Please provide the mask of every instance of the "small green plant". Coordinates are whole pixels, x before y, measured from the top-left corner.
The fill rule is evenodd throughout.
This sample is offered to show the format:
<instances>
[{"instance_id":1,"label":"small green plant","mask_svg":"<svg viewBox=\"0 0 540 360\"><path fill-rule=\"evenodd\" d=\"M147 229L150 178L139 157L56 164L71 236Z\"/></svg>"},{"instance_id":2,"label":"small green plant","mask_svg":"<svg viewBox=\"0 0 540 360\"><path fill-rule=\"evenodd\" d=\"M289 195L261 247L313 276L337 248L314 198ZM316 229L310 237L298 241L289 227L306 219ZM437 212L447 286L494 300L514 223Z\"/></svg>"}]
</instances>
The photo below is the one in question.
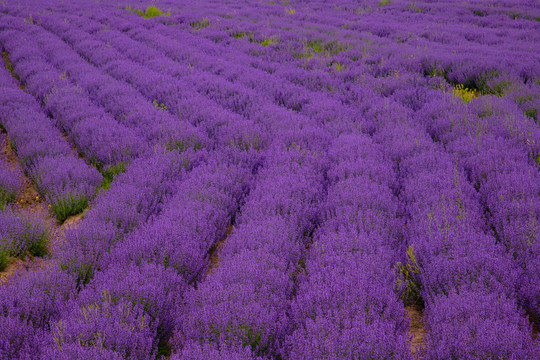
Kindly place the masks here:
<instances>
[{"instance_id":1,"label":"small green plant","mask_svg":"<svg viewBox=\"0 0 540 360\"><path fill-rule=\"evenodd\" d=\"M10 245L4 246L8 256L19 257L23 257L28 253L34 256L45 256L48 252L48 241L50 237L50 232L47 224L29 215L24 215L17 218L20 228L15 232L8 235L8 237L1 240Z\"/></svg>"},{"instance_id":2,"label":"small green plant","mask_svg":"<svg viewBox=\"0 0 540 360\"><path fill-rule=\"evenodd\" d=\"M24 22L30 24L34 24L34 21L32 17L32 14L29 14L29 16L24 18Z\"/></svg>"},{"instance_id":3,"label":"small green plant","mask_svg":"<svg viewBox=\"0 0 540 360\"><path fill-rule=\"evenodd\" d=\"M338 62L336 62L335 64L334 62L334 67L337 72L341 72L343 69L343 65Z\"/></svg>"},{"instance_id":4,"label":"small green plant","mask_svg":"<svg viewBox=\"0 0 540 360\"><path fill-rule=\"evenodd\" d=\"M524 111L524 113L527 117L531 118L536 121L538 120L538 109L536 108L532 108Z\"/></svg>"},{"instance_id":5,"label":"small green plant","mask_svg":"<svg viewBox=\"0 0 540 360\"><path fill-rule=\"evenodd\" d=\"M380 0L379 3L379 7L383 7L388 5L389 3L390 5L390 0Z\"/></svg>"},{"instance_id":6,"label":"small green plant","mask_svg":"<svg viewBox=\"0 0 540 360\"><path fill-rule=\"evenodd\" d=\"M148 6L146 10L142 10L134 8L131 7L131 5L127 5L125 9L133 12L141 16L146 19L149 19L154 17L163 16L170 16L170 10L166 13L154 6Z\"/></svg>"},{"instance_id":7,"label":"small green plant","mask_svg":"<svg viewBox=\"0 0 540 360\"><path fill-rule=\"evenodd\" d=\"M246 32L233 32L231 36L238 39L247 37L248 35L247 36Z\"/></svg>"},{"instance_id":8,"label":"small green plant","mask_svg":"<svg viewBox=\"0 0 540 360\"><path fill-rule=\"evenodd\" d=\"M415 1L412 1L409 5L409 9L415 12L419 13L423 13L424 9L425 8L417 7L417 6Z\"/></svg>"},{"instance_id":9,"label":"small green plant","mask_svg":"<svg viewBox=\"0 0 540 360\"><path fill-rule=\"evenodd\" d=\"M12 64L12 63L10 60L8 53L4 50L3 52L2 50L2 56L6 63L6 67L7 69L11 74L11 75L19 81L20 81L19 77L18 76L14 71Z\"/></svg>"},{"instance_id":10,"label":"small green plant","mask_svg":"<svg viewBox=\"0 0 540 360\"><path fill-rule=\"evenodd\" d=\"M16 199L16 193L8 190L6 189L0 188L0 210L3 210L6 205L15 201Z\"/></svg>"},{"instance_id":11,"label":"small green plant","mask_svg":"<svg viewBox=\"0 0 540 360\"><path fill-rule=\"evenodd\" d=\"M204 18L200 20L195 22L191 22L190 24L194 29L198 31L207 27L210 25L208 18Z\"/></svg>"},{"instance_id":12,"label":"small green plant","mask_svg":"<svg viewBox=\"0 0 540 360\"><path fill-rule=\"evenodd\" d=\"M407 251L407 263L403 265L400 261L396 265L397 272L396 276L397 280L396 286L398 290L402 290L402 298L406 304L415 304L422 303L421 293L422 289L422 286L419 280L420 271L420 267L415 256L412 244ZM404 284L406 288L402 289Z\"/></svg>"},{"instance_id":13,"label":"small green plant","mask_svg":"<svg viewBox=\"0 0 540 360\"><path fill-rule=\"evenodd\" d=\"M325 43L319 40L315 40L304 43L304 47L302 53L296 53L293 55L297 58L302 58L311 59L314 55L318 54L322 54L327 57L331 57L349 49L351 45L337 41L332 41Z\"/></svg>"},{"instance_id":14,"label":"small green plant","mask_svg":"<svg viewBox=\"0 0 540 360\"><path fill-rule=\"evenodd\" d=\"M0 271L2 271L6 268L9 263L8 250L4 245L3 247L1 243L0 246Z\"/></svg>"},{"instance_id":15,"label":"small green plant","mask_svg":"<svg viewBox=\"0 0 540 360\"><path fill-rule=\"evenodd\" d=\"M55 215L58 222L61 223L71 216L81 213L88 205L89 198L84 195L77 195L69 194L65 196L57 199L53 202L51 202L51 209Z\"/></svg>"},{"instance_id":16,"label":"small green plant","mask_svg":"<svg viewBox=\"0 0 540 360\"><path fill-rule=\"evenodd\" d=\"M463 101L466 103L468 103L473 99L478 97L478 94L476 90L472 89L465 88L462 84L458 84L453 90L452 92L453 96L458 97Z\"/></svg>"},{"instance_id":17,"label":"small green plant","mask_svg":"<svg viewBox=\"0 0 540 360\"><path fill-rule=\"evenodd\" d=\"M102 171L103 179L102 186L101 184L101 189L108 191L112 182L114 179L114 177L120 174L125 172L125 169L126 163L120 162L120 163L113 165L109 167L104 171Z\"/></svg>"},{"instance_id":18,"label":"small green plant","mask_svg":"<svg viewBox=\"0 0 540 360\"><path fill-rule=\"evenodd\" d=\"M166 111L167 109L166 105L163 103L159 104L157 100L154 100L153 103L154 106L158 109Z\"/></svg>"},{"instance_id":19,"label":"small green plant","mask_svg":"<svg viewBox=\"0 0 540 360\"><path fill-rule=\"evenodd\" d=\"M264 47L267 47L272 44L276 44L278 42L277 39L273 38L268 38L258 43Z\"/></svg>"},{"instance_id":20,"label":"small green plant","mask_svg":"<svg viewBox=\"0 0 540 360\"><path fill-rule=\"evenodd\" d=\"M28 223L27 226L28 232L26 237L27 251L34 256L38 256L42 257L48 253L48 240L50 236L48 229Z\"/></svg>"},{"instance_id":21,"label":"small green plant","mask_svg":"<svg viewBox=\"0 0 540 360\"><path fill-rule=\"evenodd\" d=\"M195 151L199 150L201 147L202 143L193 137L189 139L185 139L171 140L165 144L166 149L169 151L177 151L181 153L182 153L188 149L191 148Z\"/></svg>"},{"instance_id":22,"label":"small green plant","mask_svg":"<svg viewBox=\"0 0 540 360\"><path fill-rule=\"evenodd\" d=\"M229 142L229 147L233 148L237 148L246 151L253 149L259 152L260 148L259 136L255 135L254 136L250 138L249 136L242 136L239 140L233 139L232 138Z\"/></svg>"}]
</instances>

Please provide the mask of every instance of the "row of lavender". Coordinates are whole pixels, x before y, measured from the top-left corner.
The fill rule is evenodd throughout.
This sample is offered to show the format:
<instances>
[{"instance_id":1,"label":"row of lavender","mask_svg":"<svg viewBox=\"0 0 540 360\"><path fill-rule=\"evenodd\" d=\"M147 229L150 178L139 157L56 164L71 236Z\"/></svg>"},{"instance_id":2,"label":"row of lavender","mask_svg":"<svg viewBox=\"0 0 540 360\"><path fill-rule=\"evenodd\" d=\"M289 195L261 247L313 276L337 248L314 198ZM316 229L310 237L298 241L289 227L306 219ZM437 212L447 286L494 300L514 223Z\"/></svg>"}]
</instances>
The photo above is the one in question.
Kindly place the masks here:
<instances>
[{"instance_id":1,"label":"row of lavender","mask_svg":"<svg viewBox=\"0 0 540 360\"><path fill-rule=\"evenodd\" d=\"M60 132L43 112L34 98L21 90L6 68L4 65L0 69L1 85L1 96L0 121L4 129L10 134L10 144L17 153L20 162L25 172L32 180L40 194L49 202L58 220L62 221L69 216L77 213L84 209L100 184L102 178L96 170L74 155L69 145Z\"/></svg>"}]
</instances>

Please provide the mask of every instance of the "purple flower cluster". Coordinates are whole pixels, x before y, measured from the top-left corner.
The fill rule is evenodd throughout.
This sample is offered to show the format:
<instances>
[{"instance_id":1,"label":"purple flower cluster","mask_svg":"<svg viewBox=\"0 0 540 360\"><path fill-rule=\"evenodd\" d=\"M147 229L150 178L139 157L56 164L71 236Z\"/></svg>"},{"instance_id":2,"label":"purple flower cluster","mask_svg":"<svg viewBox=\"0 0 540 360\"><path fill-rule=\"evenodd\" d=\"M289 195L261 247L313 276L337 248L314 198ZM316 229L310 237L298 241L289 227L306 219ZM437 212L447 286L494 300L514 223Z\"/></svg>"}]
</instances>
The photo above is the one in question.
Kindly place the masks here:
<instances>
[{"instance_id":1,"label":"purple flower cluster","mask_svg":"<svg viewBox=\"0 0 540 360\"><path fill-rule=\"evenodd\" d=\"M94 197L77 227L65 229L44 266L21 271L0 286L0 357L27 359L398 359L540 359L540 345L533 332L540 322L540 132L537 113L540 102L540 13L531 1L457 2L450 0L243 1L239 3L163 0L155 5L74 1L21 0L21 4L0 3L0 45L7 69L0 69L0 121L25 171L60 218L81 210ZM9 206L0 215L0 260L30 252L43 227L16 214ZM423 313L424 342L418 346L406 313L411 304ZM20 187L0 165L0 191Z\"/></svg>"}]
</instances>

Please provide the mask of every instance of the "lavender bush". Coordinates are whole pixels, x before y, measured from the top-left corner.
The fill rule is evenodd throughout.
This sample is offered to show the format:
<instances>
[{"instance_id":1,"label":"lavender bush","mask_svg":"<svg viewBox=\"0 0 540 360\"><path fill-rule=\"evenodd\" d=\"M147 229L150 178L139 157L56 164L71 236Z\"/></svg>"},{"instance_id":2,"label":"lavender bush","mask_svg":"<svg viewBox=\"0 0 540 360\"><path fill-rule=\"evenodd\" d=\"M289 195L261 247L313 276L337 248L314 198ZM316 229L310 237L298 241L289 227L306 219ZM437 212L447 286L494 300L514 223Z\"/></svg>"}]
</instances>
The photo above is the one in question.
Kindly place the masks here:
<instances>
[{"instance_id":1,"label":"lavender bush","mask_svg":"<svg viewBox=\"0 0 540 360\"><path fill-rule=\"evenodd\" d=\"M0 3L0 124L24 172L59 221L87 209L80 221L53 234L45 248L44 223L19 213L12 200L21 183L0 165L0 267L13 256L49 253L45 265L22 269L0 286L0 357L23 359L513 359L539 359L540 270L540 132L538 116L540 101L540 12L532 1L369 0L321 1L259 1L223 2L163 0L155 4L136 2L99 3L88 1L25 0ZM422 327L407 317L412 308L423 314Z\"/></svg>"}]
</instances>

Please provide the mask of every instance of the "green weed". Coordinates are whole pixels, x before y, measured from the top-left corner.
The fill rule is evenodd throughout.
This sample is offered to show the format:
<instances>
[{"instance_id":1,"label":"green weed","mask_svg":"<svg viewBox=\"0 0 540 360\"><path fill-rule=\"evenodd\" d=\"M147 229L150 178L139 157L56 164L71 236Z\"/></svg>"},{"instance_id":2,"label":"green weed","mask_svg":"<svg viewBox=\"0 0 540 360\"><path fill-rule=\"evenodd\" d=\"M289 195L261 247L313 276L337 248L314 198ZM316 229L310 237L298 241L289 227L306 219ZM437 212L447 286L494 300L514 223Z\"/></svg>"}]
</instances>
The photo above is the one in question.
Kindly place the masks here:
<instances>
[{"instance_id":1,"label":"green weed","mask_svg":"<svg viewBox=\"0 0 540 360\"><path fill-rule=\"evenodd\" d=\"M12 192L2 188L0 188L0 210L3 210L6 205L6 204L14 202L16 199L16 195L18 195L14 192Z\"/></svg>"},{"instance_id":2,"label":"green weed","mask_svg":"<svg viewBox=\"0 0 540 360\"><path fill-rule=\"evenodd\" d=\"M166 111L167 109L166 105L163 103L159 104L157 100L153 100L153 104L157 109Z\"/></svg>"},{"instance_id":3,"label":"green weed","mask_svg":"<svg viewBox=\"0 0 540 360\"><path fill-rule=\"evenodd\" d=\"M133 12L141 16L146 19L148 19L160 16L170 16L170 10L166 13L154 6L148 6L146 10L142 10L134 8L131 7L131 5L127 5L125 9Z\"/></svg>"},{"instance_id":4,"label":"green weed","mask_svg":"<svg viewBox=\"0 0 540 360\"><path fill-rule=\"evenodd\" d=\"M466 103L468 103L473 99L478 97L478 94L476 90L472 89L465 88L462 84L458 84L453 90L452 95L458 97Z\"/></svg>"},{"instance_id":5,"label":"green weed","mask_svg":"<svg viewBox=\"0 0 540 360\"><path fill-rule=\"evenodd\" d=\"M420 274L420 267L415 256L412 244L407 251L407 262L404 266L401 262L396 263L397 273L396 280L397 278L396 288L400 291L405 283L405 288L402 294L402 298L406 304L421 303L422 301L421 294L422 286L418 278Z\"/></svg>"},{"instance_id":6,"label":"green weed","mask_svg":"<svg viewBox=\"0 0 540 360\"><path fill-rule=\"evenodd\" d=\"M191 26L197 31L205 28L209 26L210 24L208 18L204 18L200 20L195 22L191 22L190 25Z\"/></svg>"},{"instance_id":7,"label":"green weed","mask_svg":"<svg viewBox=\"0 0 540 360\"><path fill-rule=\"evenodd\" d=\"M193 137L189 139L170 140L165 146L168 151L177 151L181 153L182 153L188 149L192 148L195 152L201 148L202 143Z\"/></svg>"},{"instance_id":8,"label":"green weed","mask_svg":"<svg viewBox=\"0 0 540 360\"><path fill-rule=\"evenodd\" d=\"M115 165L113 165L107 168L107 170L103 171L102 170L103 180L101 187L103 190L108 191L112 182L116 176L120 174L125 172L125 167L127 164L122 162Z\"/></svg>"},{"instance_id":9,"label":"green weed","mask_svg":"<svg viewBox=\"0 0 540 360\"><path fill-rule=\"evenodd\" d=\"M0 246L0 271L2 271L6 268L9 263L8 252L7 248L1 245Z\"/></svg>"},{"instance_id":10,"label":"green weed","mask_svg":"<svg viewBox=\"0 0 540 360\"><path fill-rule=\"evenodd\" d=\"M51 202L51 209L55 215L57 221L61 223L69 217L80 213L88 206L89 198L83 195L77 195L69 194L65 196L57 199L55 202Z\"/></svg>"}]
</instances>

